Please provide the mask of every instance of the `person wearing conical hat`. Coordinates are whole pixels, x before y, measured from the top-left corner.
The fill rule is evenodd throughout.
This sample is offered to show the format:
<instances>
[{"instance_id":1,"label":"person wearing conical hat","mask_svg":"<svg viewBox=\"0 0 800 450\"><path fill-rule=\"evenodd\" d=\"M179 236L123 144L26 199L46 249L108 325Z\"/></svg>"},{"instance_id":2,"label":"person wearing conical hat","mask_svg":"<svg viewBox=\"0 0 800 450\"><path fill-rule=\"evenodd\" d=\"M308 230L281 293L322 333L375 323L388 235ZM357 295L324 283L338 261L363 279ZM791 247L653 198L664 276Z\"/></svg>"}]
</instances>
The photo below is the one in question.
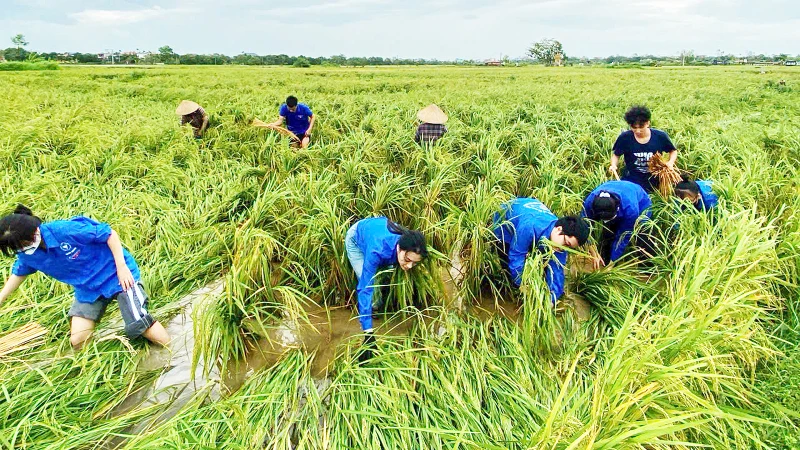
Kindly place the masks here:
<instances>
[{"instance_id":1,"label":"person wearing conical hat","mask_svg":"<svg viewBox=\"0 0 800 450\"><path fill-rule=\"evenodd\" d=\"M181 117L181 125L190 124L194 130L195 138L201 138L208 124L208 115L200 105L190 100L182 100L176 110L176 114Z\"/></svg>"},{"instance_id":2,"label":"person wearing conical hat","mask_svg":"<svg viewBox=\"0 0 800 450\"><path fill-rule=\"evenodd\" d=\"M415 141L418 143L428 143L433 144L447 132L445 124L449 117L435 104L431 104L418 112L417 117L420 122L415 135Z\"/></svg>"}]
</instances>

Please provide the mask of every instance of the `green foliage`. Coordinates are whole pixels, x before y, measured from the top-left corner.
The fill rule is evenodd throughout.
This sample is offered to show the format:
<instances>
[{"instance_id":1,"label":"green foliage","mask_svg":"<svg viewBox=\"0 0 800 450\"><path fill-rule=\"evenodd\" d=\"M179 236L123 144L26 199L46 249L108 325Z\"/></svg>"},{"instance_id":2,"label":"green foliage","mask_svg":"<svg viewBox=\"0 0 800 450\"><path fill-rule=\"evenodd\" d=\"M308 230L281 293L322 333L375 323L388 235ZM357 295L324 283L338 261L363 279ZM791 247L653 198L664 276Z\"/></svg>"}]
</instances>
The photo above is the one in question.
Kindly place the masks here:
<instances>
[{"instance_id":1,"label":"green foliage","mask_svg":"<svg viewBox=\"0 0 800 450\"><path fill-rule=\"evenodd\" d=\"M299 68L305 68L310 67L310 63L307 58L302 57L298 57L291 66Z\"/></svg>"},{"instance_id":2,"label":"green foliage","mask_svg":"<svg viewBox=\"0 0 800 450\"><path fill-rule=\"evenodd\" d=\"M19 49L19 48L27 46L29 42L26 40L23 34L18 34L11 38L11 42Z\"/></svg>"},{"instance_id":3,"label":"green foliage","mask_svg":"<svg viewBox=\"0 0 800 450\"><path fill-rule=\"evenodd\" d=\"M566 56L564 53L562 44L558 41L554 39L544 39L533 44L528 50L528 55L547 66L551 66L555 64L557 60L561 59L566 60Z\"/></svg>"},{"instance_id":4,"label":"green foliage","mask_svg":"<svg viewBox=\"0 0 800 450\"><path fill-rule=\"evenodd\" d=\"M356 364L358 338L340 345L328 380L314 380L305 350L288 351L274 366L257 370L240 390L218 400L210 386L170 418L152 422L168 405L110 414L130 393L151 386L157 372L138 370L146 345L112 338L76 355L66 353L70 289L38 274L0 308L0 335L32 320L49 328L45 344L0 362L0 446L12 448L100 448L115 441L128 448L513 448L791 448L797 445L796 351L800 270L800 142L798 90L780 90L745 68L653 69L622 73L569 67L556 74L539 67L516 68L513 87L504 72L488 69L352 69L164 68L140 70L71 68L53 72L0 74L0 122L0 182L6 211L20 201L48 221L83 213L111 224L139 262L151 299L151 313L164 321L178 298L212 280L224 278L224 294L194 308L195 362L225 371L250 352L254 342L280 320L303 322L309 308L353 306L355 279L344 251L344 234L356 219L381 214L426 234L433 256L409 273L391 269L385 274L390 308L412 321L408 334L377 337L375 359L363 366ZM646 103L654 111L653 125L668 131L681 151L678 166L714 183L722 201L716 214L680 214L659 198L654 219L662 249L646 268L630 257L592 274L571 270L577 256L570 256L566 298L579 294L593 305L588 321L580 322L561 302L554 310L541 275L548 254L537 254L526 263L522 293L509 295L493 245L492 214L512 196L538 196L558 215L577 213L588 190L605 180L609 151L623 124L621 116L631 103ZM255 117L270 121L289 92L310 105L318 119L310 148L292 149L284 137L248 126ZM419 147L413 141L414 112L434 99L449 113L448 132L435 146ZM177 124L174 107L182 98L196 99L212 119L202 141ZM472 304L510 299L523 309L518 319L480 319L469 311ZM467 312L447 310L441 273L457 255L463 280L455 289ZM98 329L116 336L114 305ZM776 69L793 86L800 78L789 69ZM6 276L13 260L5 258L0 269Z\"/></svg>"},{"instance_id":5,"label":"green foliage","mask_svg":"<svg viewBox=\"0 0 800 450\"><path fill-rule=\"evenodd\" d=\"M0 63L0 71L17 71L40 70L59 70L60 68L59 63L48 61L41 61L37 62L10 62Z\"/></svg>"}]
</instances>

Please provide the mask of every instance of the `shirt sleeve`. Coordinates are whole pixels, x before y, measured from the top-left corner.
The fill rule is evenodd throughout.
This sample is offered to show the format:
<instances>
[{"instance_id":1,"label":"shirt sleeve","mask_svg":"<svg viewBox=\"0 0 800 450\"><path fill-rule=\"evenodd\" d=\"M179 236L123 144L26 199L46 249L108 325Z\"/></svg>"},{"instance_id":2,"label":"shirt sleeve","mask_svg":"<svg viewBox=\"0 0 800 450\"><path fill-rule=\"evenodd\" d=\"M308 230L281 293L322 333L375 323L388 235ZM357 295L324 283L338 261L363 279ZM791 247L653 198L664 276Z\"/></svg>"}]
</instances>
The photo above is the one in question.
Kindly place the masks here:
<instances>
[{"instance_id":1,"label":"shirt sleeve","mask_svg":"<svg viewBox=\"0 0 800 450\"><path fill-rule=\"evenodd\" d=\"M286 105L284 104L283 103L279 109L279 116L284 117L284 118L287 117L288 111L288 109Z\"/></svg>"},{"instance_id":2,"label":"shirt sleeve","mask_svg":"<svg viewBox=\"0 0 800 450\"><path fill-rule=\"evenodd\" d=\"M662 132L661 135L661 151L666 152L671 152L677 149L666 132Z\"/></svg>"},{"instance_id":3,"label":"shirt sleeve","mask_svg":"<svg viewBox=\"0 0 800 450\"><path fill-rule=\"evenodd\" d=\"M651 205L652 207L652 201L648 195L644 194L639 200L639 215L645 215L649 218L652 214Z\"/></svg>"},{"instance_id":4,"label":"shirt sleeve","mask_svg":"<svg viewBox=\"0 0 800 450\"><path fill-rule=\"evenodd\" d=\"M645 202L644 200L640 200L640 206L644 203L648 203L646 207L639 210L639 215L631 211L621 217L620 220L620 225L617 227L610 257L611 261L615 261L622 256L629 243L638 218L643 215L648 217L651 212L649 208L650 199L648 196Z\"/></svg>"},{"instance_id":5,"label":"shirt sleeve","mask_svg":"<svg viewBox=\"0 0 800 450\"><path fill-rule=\"evenodd\" d=\"M704 210L710 210L716 208L718 204L718 197L715 193L711 192L706 195L702 197L703 207L704 205Z\"/></svg>"},{"instance_id":6,"label":"shirt sleeve","mask_svg":"<svg viewBox=\"0 0 800 450\"><path fill-rule=\"evenodd\" d=\"M621 133L617 138L613 146L613 151L616 156L623 156L627 148L625 141L625 133Z\"/></svg>"},{"instance_id":7,"label":"shirt sleeve","mask_svg":"<svg viewBox=\"0 0 800 450\"><path fill-rule=\"evenodd\" d=\"M564 268L566 264L567 254L565 251L555 252L554 257L550 259L546 268L545 269L545 278L549 288L551 296L551 301L554 307L557 300L563 295L565 280Z\"/></svg>"},{"instance_id":8,"label":"shirt sleeve","mask_svg":"<svg viewBox=\"0 0 800 450\"><path fill-rule=\"evenodd\" d=\"M590 213L595 196L593 192L587 196L583 203L583 208L580 214L581 217L586 217L591 218Z\"/></svg>"},{"instance_id":9,"label":"shirt sleeve","mask_svg":"<svg viewBox=\"0 0 800 450\"><path fill-rule=\"evenodd\" d=\"M306 115L310 117L313 116L313 113L309 106L305 106L304 110L305 110Z\"/></svg>"},{"instance_id":10,"label":"shirt sleeve","mask_svg":"<svg viewBox=\"0 0 800 450\"><path fill-rule=\"evenodd\" d=\"M520 230L515 230L515 236L511 243L508 254L509 262L509 269L512 280L515 286L518 287L521 285L523 271L526 259L535 237L531 230L522 229Z\"/></svg>"},{"instance_id":11,"label":"shirt sleeve","mask_svg":"<svg viewBox=\"0 0 800 450\"><path fill-rule=\"evenodd\" d=\"M372 320L372 300L374 288L374 280L379 268L379 260L373 252L367 252L362 271L362 274L357 286L357 304L359 315L359 320L363 331L371 331L373 327Z\"/></svg>"},{"instance_id":12,"label":"shirt sleeve","mask_svg":"<svg viewBox=\"0 0 800 450\"><path fill-rule=\"evenodd\" d=\"M615 233L614 241L612 247L610 258L611 261L615 261L619 259L623 254L631 238L631 235L633 228L629 229L621 224L617 229Z\"/></svg>"},{"instance_id":13,"label":"shirt sleeve","mask_svg":"<svg viewBox=\"0 0 800 450\"><path fill-rule=\"evenodd\" d=\"M11 274L18 276L27 276L33 274L37 272L37 270L29 266L24 263L18 258L17 258L12 268Z\"/></svg>"},{"instance_id":14,"label":"shirt sleeve","mask_svg":"<svg viewBox=\"0 0 800 450\"><path fill-rule=\"evenodd\" d=\"M87 217L80 216L70 220L70 226L67 230L68 235L77 242L84 245L106 243L111 234L112 230L109 224L96 221Z\"/></svg>"}]
</instances>

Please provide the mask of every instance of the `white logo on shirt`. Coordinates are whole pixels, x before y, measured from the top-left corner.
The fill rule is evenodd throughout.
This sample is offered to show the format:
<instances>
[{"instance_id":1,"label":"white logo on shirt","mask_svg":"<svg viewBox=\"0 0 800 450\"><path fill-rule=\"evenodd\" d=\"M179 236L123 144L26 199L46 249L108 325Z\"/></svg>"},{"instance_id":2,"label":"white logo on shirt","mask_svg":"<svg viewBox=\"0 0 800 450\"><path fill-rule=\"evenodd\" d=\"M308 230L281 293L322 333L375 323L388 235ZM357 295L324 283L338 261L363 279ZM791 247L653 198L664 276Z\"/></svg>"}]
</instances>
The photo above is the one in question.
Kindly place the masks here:
<instances>
[{"instance_id":1,"label":"white logo on shirt","mask_svg":"<svg viewBox=\"0 0 800 450\"><path fill-rule=\"evenodd\" d=\"M649 160L651 159L654 153L650 152L637 152L633 155L637 157L635 165L642 168L647 168Z\"/></svg>"},{"instance_id":2,"label":"white logo on shirt","mask_svg":"<svg viewBox=\"0 0 800 450\"><path fill-rule=\"evenodd\" d=\"M543 212L549 212L548 210L543 203L535 201L531 201L533 202L528 202L523 205L524 208L535 210Z\"/></svg>"},{"instance_id":3,"label":"white logo on shirt","mask_svg":"<svg viewBox=\"0 0 800 450\"><path fill-rule=\"evenodd\" d=\"M72 248L70 244L66 242L62 242L60 245L60 249L65 252L68 252Z\"/></svg>"}]
</instances>

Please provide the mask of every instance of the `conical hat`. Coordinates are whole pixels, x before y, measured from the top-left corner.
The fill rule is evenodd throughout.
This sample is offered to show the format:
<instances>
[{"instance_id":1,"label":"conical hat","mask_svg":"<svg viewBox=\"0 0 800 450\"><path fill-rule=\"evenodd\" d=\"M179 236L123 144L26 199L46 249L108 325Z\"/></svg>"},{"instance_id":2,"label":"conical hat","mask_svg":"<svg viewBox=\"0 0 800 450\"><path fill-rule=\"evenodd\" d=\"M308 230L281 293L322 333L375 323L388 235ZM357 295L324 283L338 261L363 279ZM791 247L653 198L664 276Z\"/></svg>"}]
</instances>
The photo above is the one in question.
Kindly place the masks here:
<instances>
[{"instance_id":1,"label":"conical hat","mask_svg":"<svg viewBox=\"0 0 800 450\"><path fill-rule=\"evenodd\" d=\"M444 124L448 120L448 116L435 104L431 104L418 112L417 117L421 122L433 124Z\"/></svg>"},{"instance_id":2,"label":"conical hat","mask_svg":"<svg viewBox=\"0 0 800 450\"><path fill-rule=\"evenodd\" d=\"M176 115L182 116L190 114L196 111L200 108L200 105L192 101L186 100L182 100L176 110Z\"/></svg>"}]
</instances>

